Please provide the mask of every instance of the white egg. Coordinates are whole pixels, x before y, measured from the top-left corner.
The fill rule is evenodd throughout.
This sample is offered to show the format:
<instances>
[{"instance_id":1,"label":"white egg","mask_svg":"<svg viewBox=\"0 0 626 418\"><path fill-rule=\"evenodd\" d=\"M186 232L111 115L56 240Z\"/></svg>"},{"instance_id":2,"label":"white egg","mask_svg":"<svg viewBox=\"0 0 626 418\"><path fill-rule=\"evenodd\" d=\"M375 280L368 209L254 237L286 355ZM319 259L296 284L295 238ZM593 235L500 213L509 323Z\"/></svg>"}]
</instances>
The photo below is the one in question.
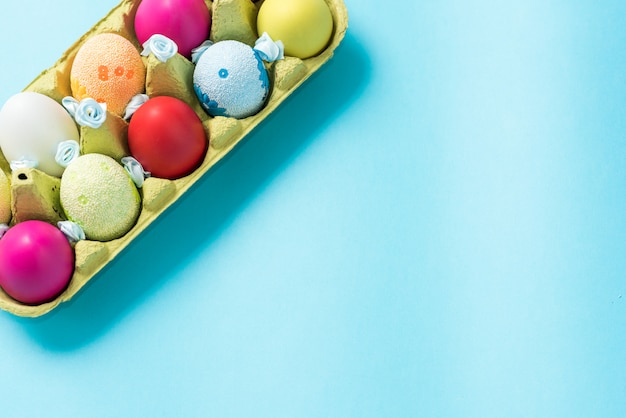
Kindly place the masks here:
<instances>
[{"instance_id":1,"label":"white egg","mask_svg":"<svg viewBox=\"0 0 626 418\"><path fill-rule=\"evenodd\" d=\"M8 162L26 161L40 170L59 178L65 169L55 161L58 144L67 140L79 141L79 131L73 119L63 106L48 96L34 92L21 92L8 99L0 111L0 148Z\"/></svg>"}]
</instances>

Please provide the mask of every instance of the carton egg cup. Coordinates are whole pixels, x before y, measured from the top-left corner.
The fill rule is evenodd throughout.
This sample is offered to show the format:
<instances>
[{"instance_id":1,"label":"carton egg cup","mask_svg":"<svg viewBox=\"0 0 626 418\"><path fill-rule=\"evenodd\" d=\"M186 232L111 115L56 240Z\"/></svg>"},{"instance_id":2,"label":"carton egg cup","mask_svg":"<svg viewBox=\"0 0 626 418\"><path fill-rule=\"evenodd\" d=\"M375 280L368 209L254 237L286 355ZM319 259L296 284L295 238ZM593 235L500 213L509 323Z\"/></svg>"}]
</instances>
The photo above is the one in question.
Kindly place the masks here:
<instances>
[{"instance_id":1,"label":"carton egg cup","mask_svg":"<svg viewBox=\"0 0 626 418\"><path fill-rule=\"evenodd\" d=\"M281 60L266 65L271 83L270 96L264 108L256 115L243 119L209 116L201 107L192 87L193 63L178 54L163 64L151 54L143 58L146 68L146 94L151 97L164 95L176 97L190 105L201 119L209 140L208 151L200 167L189 175L175 180L147 177L141 189L142 209L137 222L129 232L120 238L105 242L82 240L75 244L75 270L68 286L55 300L38 305L27 305L13 299L0 288L0 308L17 316L36 317L48 313L60 304L73 298L87 283L169 207L226 155L310 76L329 60L344 37L348 22L347 11L343 0L325 0L330 8L334 23L333 34L327 47L317 56L303 60L288 56ZM4 157L0 152L0 169L4 170L11 182L12 225L27 220L36 219L55 224L65 218L59 199L60 179L33 168L23 168L12 171ZM100 33L117 33L128 39L141 51L142 47L136 39L132 23L140 0L123 0L71 46L53 66L45 70L23 90L45 94L60 103L64 97L72 95L69 76L74 57L82 44L89 38ZM230 39L238 40L252 46L258 36L256 32L256 16L261 3L248 0L205 0L212 14L211 40L215 42ZM108 112L106 122L99 128L80 127L80 153L102 153L119 160L129 154L126 136L128 121Z\"/></svg>"}]
</instances>

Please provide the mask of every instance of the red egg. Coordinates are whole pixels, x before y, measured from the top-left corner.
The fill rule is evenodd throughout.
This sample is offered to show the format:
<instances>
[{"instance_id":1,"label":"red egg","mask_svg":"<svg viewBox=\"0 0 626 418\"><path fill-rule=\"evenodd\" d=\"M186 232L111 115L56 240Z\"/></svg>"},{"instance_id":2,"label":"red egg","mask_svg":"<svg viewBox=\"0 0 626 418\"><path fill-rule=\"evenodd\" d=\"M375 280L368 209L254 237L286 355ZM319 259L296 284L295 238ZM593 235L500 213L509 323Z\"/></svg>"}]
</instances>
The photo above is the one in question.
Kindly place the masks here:
<instances>
[{"instance_id":1,"label":"red egg","mask_svg":"<svg viewBox=\"0 0 626 418\"><path fill-rule=\"evenodd\" d=\"M181 100L167 96L159 96L148 100L135 112L130 121L128 131L128 143L131 155L140 162L144 169L150 172L152 176L160 178L175 179L188 175L202 163L208 147L207 137L201 120L191 107Z\"/></svg>"},{"instance_id":2,"label":"red egg","mask_svg":"<svg viewBox=\"0 0 626 418\"><path fill-rule=\"evenodd\" d=\"M166 36L177 44L179 53L190 59L192 49L198 46L208 39L211 25L211 18L209 10L204 0L142 0L138 7L135 18L135 30L138 41L142 44L148 40L152 35L157 34Z\"/></svg>"},{"instance_id":3,"label":"red egg","mask_svg":"<svg viewBox=\"0 0 626 418\"><path fill-rule=\"evenodd\" d=\"M35 220L29 220L17 224L8 230L0 240L0 287L10 296L20 302L33 305L40 304L51 300L58 296L68 285L74 270L74 252L66 236L56 227L46 222Z\"/></svg>"}]
</instances>

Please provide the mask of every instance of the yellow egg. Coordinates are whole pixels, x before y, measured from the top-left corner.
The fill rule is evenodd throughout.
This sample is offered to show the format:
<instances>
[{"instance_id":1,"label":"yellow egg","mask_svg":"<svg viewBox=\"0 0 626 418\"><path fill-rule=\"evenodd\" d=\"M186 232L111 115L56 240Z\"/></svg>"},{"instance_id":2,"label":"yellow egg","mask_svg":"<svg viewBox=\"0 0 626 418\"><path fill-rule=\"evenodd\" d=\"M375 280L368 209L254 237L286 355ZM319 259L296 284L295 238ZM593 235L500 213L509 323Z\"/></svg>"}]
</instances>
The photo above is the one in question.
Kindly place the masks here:
<instances>
[{"instance_id":1,"label":"yellow egg","mask_svg":"<svg viewBox=\"0 0 626 418\"><path fill-rule=\"evenodd\" d=\"M133 96L144 92L146 70L139 52L131 42L122 36L112 33L101 33L86 40L77 53L71 68L70 78L72 94L78 101L88 97L107 104L107 110L119 115L124 114L127 105Z\"/></svg>"},{"instance_id":2,"label":"yellow egg","mask_svg":"<svg viewBox=\"0 0 626 418\"><path fill-rule=\"evenodd\" d=\"M67 218L81 226L88 240L103 241L109 241L120 237L127 233L134 225L139 215L141 208L141 198L139 193L124 167L111 157L99 154L84 154L72 161L65 170L61 179L60 190L60 202Z\"/></svg>"},{"instance_id":3,"label":"yellow egg","mask_svg":"<svg viewBox=\"0 0 626 418\"><path fill-rule=\"evenodd\" d=\"M333 27L332 15L328 6L324 0L265 0L260 8L257 19L257 28L259 36L266 31L274 41L281 40L285 47L285 54L303 59L317 55L326 47L332 35Z\"/></svg>"}]
</instances>

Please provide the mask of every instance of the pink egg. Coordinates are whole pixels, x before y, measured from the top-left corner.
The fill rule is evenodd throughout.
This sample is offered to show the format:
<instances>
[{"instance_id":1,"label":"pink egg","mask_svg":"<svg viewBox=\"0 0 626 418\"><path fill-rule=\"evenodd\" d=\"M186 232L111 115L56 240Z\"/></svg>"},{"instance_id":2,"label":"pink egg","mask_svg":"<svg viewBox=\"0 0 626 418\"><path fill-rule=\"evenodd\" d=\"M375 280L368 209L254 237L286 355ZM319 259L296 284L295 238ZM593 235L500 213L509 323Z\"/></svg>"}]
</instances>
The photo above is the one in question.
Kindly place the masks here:
<instances>
[{"instance_id":1,"label":"pink egg","mask_svg":"<svg viewBox=\"0 0 626 418\"><path fill-rule=\"evenodd\" d=\"M138 7L135 18L135 31L138 41L142 44L155 34L163 35L175 42L181 55L190 58L192 49L198 46L208 39L211 23L211 18L209 10L204 0L142 0Z\"/></svg>"},{"instance_id":2,"label":"pink egg","mask_svg":"<svg viewBox=\"0 0 626 418\"><path fill-rule=\"evenodd\" d=\"M39 304L55 299L67 286L74 271L74 252L66 236L56 227L48 223L36 220L29 220L17 224L9 229L0 240L0 286L9 296L23 303L33 305Z\"/></svg>"}]
</instances>

